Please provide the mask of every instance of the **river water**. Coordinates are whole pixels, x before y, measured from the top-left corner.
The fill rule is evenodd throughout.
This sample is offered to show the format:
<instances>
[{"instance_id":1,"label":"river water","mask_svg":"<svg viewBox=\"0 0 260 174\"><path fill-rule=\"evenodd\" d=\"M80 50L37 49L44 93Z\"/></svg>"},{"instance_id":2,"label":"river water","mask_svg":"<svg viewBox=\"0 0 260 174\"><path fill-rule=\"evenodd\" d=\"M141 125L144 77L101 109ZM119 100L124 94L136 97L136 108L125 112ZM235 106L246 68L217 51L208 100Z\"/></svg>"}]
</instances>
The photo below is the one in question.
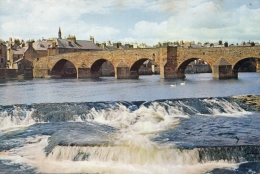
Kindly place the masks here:
<instances>
[{"instance_id":1,"label":"river water","mask_svg":"<svg viewBox=\"0 0 260 174\"><path fill-rule=\"evenodd\" d=\"M159 75L147 76L142 76L138 79L132 80L118 80L111 77L104 77L97 79L44 79L22 80L1 80L0 88L0 173L148 173L190 173L194 174L207 173L217 174L222 173L260 173L260 114L249 107L229 97L233 95L248 94L255 94L260 95L260 73L239 73L239 79L219 80L213 80L211 74L187 74L187 79L160 79Z\"/></svg>"}]
</instances>

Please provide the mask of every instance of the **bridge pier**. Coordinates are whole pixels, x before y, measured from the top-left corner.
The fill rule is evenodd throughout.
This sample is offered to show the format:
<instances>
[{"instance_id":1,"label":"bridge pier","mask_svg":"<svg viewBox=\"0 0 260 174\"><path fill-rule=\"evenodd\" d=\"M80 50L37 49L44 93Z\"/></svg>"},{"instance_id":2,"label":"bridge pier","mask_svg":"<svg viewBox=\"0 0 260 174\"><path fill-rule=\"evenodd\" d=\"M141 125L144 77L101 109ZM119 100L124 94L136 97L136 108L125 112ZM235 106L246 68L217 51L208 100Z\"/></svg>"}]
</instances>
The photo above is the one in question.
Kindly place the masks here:
<instances>
[{"instance_id":1,"label":"bridge pier","mask_svg":"<svg viewBox=\"0 0 260 174\"><path fill-rule=\"evenodd\" d=\"M137 71L130 71L130 75L129 78L132 79L138 79L139 77L139 72Z\"/></svg>"},{"instance_id":2,"label":"bridge pier","mask_svg":"<svg viewBox=\"0 0 260 174\"><path fill-rule=\"evenodd\" d=\"M130 68L128 67L116 67L115 70L115 78L118 79L138 79L139 77L139 76L138 72L134 71L130 71Z\"/></svg>"},{"instance_id":3,"label":"bridge pier","mask_svg":"<svg viewBox=\"0 0 260 174\"><path fill-rule=\"evenodd\" d=\"M48 68L37 68L39 69L34 68L33 71L33 77L42 78L50 77L49 73L50 73Z\"/></svg>"},{"instance_id":4,"label":"bridge pier","mask_svg":"<svg viewBox=\"0 0 260 174\"><path fill-rule=\"evenodd\" d=\"M256 72L260 72L260 59L256 59Z\"/></svg>"},{"instance_id":5,"label":"bridge pier","mask_svg":"<svg viewBox=\"0 0 260 174\"><path fill-rule=\"evenodd\" d=\"M130 70L129 67L116 67L115 70L115 78L118 79L127 79L128 78L130 74Z\"/></svg>"},{"instance_id":6,"label":"bridge pier","mask_svg":"<svg viewBox=\"0 0 260 174\"><path fill-rule=\"evenodd\" d=\"M160 67L160 74L161 78L172 79L185 78L185 69L178 69L178 64L177 47L167 47L167 49L163 49L162 52L163 50L162 54L167 57L165 58L164 58Z\"/></svg>"},{"instance_id":7,"label":"bridge pier","mask_svg":"<svg viewBox=\"0 0 260 174\"><path fill-rule=\"evenodd\" d=\"M100 77L100 73L98 72L92 72L90 68L78 68L78 73L77 78L95 78Z\"/></svg>"},{"instance_id":8,"label":"bridge pier","mask_svg":"<svg viewBox=\"0 0 260 174\"><path fill-rule=\"evenodd\" d=\"M238 72L235 70L234 72L232 66L227 60L222 57L216 61L213 65L212 74L213 72L213 78L219 79L223 79L238 78Z\"/></svg>"},{"instance_id":9,"label":"bridge pier","mask_svg":"<svg viewBox=\"0 0 260 174\"><path fill-rule=\"evenodd\" d=\"M237 71L233 71L232 66L214 66L212 71L213 75L213 78L218 79L230 79L234 78L234 79L238 78L238 73Z\"/></svg>"}]
</instances>

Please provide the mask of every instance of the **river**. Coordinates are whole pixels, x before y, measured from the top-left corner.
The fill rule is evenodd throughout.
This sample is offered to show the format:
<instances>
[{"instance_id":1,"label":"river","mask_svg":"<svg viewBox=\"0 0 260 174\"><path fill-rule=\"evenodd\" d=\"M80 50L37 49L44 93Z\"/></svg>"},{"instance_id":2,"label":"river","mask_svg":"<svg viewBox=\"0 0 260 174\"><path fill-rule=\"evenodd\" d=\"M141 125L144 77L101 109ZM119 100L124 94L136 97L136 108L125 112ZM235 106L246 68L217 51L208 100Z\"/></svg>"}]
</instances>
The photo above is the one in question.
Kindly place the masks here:
<instances>
[{"instance_id":1,"label":"river","mask_svg":"<svg viewBox=\"0 0 260 174\"><path fill-rule=\"evenodd\" d=\"M160 79L159 75L142 76L138 79L117 80L112 77L104 77L96 79L43 79L21 80L0 80L0 173L145 173L190 173L194 174L207 173L217 174L222 173L260 173L260 114L249 107L231 98L232 95L251 94L260 95L260 73L239 73L239 79L218 80L213 79L211 74L187 74L186 79Z\"/></svg>"}]
</instances>

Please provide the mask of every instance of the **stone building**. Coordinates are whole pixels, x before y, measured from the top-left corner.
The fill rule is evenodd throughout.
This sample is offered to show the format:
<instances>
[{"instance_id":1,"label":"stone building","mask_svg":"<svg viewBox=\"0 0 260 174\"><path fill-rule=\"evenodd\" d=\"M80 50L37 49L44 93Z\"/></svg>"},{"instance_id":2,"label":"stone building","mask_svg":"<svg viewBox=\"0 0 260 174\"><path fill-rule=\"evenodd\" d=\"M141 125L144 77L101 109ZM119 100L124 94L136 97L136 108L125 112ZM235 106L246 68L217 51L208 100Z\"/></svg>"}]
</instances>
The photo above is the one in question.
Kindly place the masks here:
<instances>
[{"instance_id":1,"label":"stone building","mask_svg":"<svg viewBox=\"0 0 260 174\"><path fill-rule=\"evenodd\" d=\"M60 27L58 33L58 38L50 40L49 42L53 43L52 44L47 46L45 46L45 48L48 47L48 56L59 54L75 52L82 52L96 50L101 50L101 48L97 46L94 42L94 36L90 36L90 40L78 40L77 41L76 36L70 35L65 39L62 39L62 35Z\"/></svg>"},{"instance_id":2,"label":"stone building","mask_svg":"<svg viewBox=\"0 0 260 174\"><path fill-rule=\"evenodd\" d=\"M29 40L26 45L23 40L21 43L19 39L15 39L13 43L12 38L10 38L8 43L7 46L8 46L7 51L7 65L6 67L11 70L13 70L12 73L15 71L16 76L21 77L28 78L32 78L33 60L38 58L40 56L39 55L35 49L33 47L33 40Z\"/></svg>"},{"instance_id":3,"label":"stone building","mask_svg":"<svg viewBox=\"0 0 260 174\"><path fill-rule=\"evenodd\" d=\"M16 70L10 69L7 68L9 64L9 61L7 59L7 46L5 42L4 41L0 41L0 79L12 78L16 78L17 77L16 72Z\"/></svg>"},{"instance_id":4,"label":"stone building","mask_svg":"<svg viewBox=\"0 0 260 174\"><path fill-rule=\"evenodd\" d=\"M13 62L13 68L17 69L17 73L18 77L31 78L33 77L32 70L33 72L33 61L39 57L39 55L35 49L33 47L33 42L35 42L30 40L26 43L28 44L20 50L24 50L23 55L21 58Z\"/></svg>"},{"instance_id":5,"label":"stone building","mask_svg":"<svg viewBox=\"0 0 260 174\"><path fill-rule=\"evenodd\" d=\"M12 69L13 67L13 62L14 62L19 59L23 57L24 50L25 49L21 47L23 46L19 39L15 39L13 42L12 38L9 38L9 40L6 45L7 47L7 68Z\"/></svg>"},{"instance_id":6,"label":"stone building","mask_svg":"<svg viewBox=\"0 0 260 174\"><path fill-rule=\"evenodd\" d=\"M43 57L48 56L48 49L52 47L52 40L51 40L41 39L43 40L38 40L33 43L33 47L36 51L39 57Z\"/></svg>"},{"instance_id":7,"label":"stone building","mask_svg":"<svg viewBox=\"0 0 260 174\"><path fill-rule=\"evenodd\" d=\"M0 41L0 68L6 68L6 63L7 59L6 52L7 48L4 42L2 41Z\"/></svg>"}]
</instances>

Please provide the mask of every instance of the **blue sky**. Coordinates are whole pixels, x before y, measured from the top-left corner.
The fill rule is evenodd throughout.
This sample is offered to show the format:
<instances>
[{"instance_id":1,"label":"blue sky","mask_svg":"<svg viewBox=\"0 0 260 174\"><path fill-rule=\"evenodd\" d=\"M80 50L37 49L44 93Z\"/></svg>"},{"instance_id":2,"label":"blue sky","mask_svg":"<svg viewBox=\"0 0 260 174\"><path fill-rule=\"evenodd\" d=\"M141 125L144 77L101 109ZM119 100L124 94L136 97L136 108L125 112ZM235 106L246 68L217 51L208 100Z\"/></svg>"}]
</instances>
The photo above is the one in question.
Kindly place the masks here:
<instances>
[{"instance_id":1,"label":"blue sky","mask_svg":"<svg viewBox=\"0 0 260 174\"><path fill-rule=\"evenodd\" d=\"M0 0L0 38L7 40L11 37L25 40L57 37L58 33L58 28L61 27L63 39L69 35L74 35L80 40L88 40L92 34L97 42L105 42L109 40L113 42L132 43L130 42L146 43L149 45L154 45L159 42L174 41L216 42L219 40L227 41L230 43L241 43L241 41L251 41L260 42L260 0Z\"/></svg>"}]
</instances>

